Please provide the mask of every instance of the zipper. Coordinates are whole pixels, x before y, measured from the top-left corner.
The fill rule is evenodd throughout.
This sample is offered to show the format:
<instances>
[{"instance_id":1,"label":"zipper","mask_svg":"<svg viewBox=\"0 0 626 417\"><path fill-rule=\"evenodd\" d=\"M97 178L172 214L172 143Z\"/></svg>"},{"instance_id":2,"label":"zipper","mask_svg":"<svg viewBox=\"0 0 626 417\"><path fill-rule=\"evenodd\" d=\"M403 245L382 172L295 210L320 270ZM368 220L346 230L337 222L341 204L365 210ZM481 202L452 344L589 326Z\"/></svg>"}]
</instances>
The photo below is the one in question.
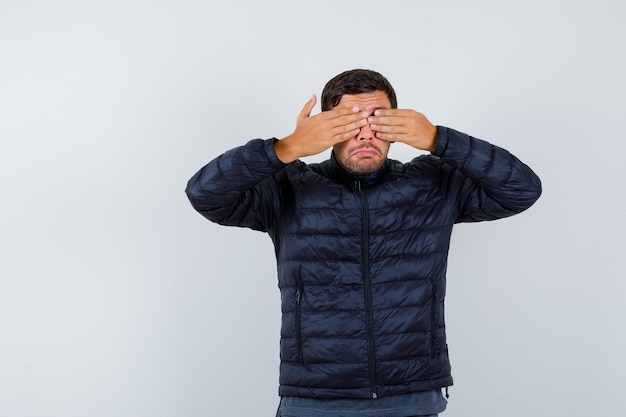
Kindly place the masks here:
<instances>
[{"instance_id":1,"label":"zipper","mask_svg":"<svg viewBox=\"0 0 626 417\"><path fill-rule=\"evenodd\" d=\"M373 323L372 300L371 281L369 263L369 226L368 205L366 191L362 190L360 180L355 179L355 189L359 191L361 202L361 218L362 240L362 252L361 263L363 274L364 291L366 312L367 345L368 355L368 363L369 379L371 395L373 399L377 399L376 386L376 371L375 348L373 333Z\"/></svg>"},{"instance_id":2,"label":"zipper","mask_svg":"<svg viewBox=\"0 0 626 417\"><path fill-rule=\"evenodd\" d=\"M438 292L437 286L435 282L433 282L432 285L433 298L432 302L431 313L431 353L433 356L436 352L436 334L438 330L437 327L436 312L437 308Z\"/></svg>"},{"instance_id":3,"label":"zipper","mask_svg":"<svg viewBox=\"0 0 626 417\"><path fill-rule=\"evenodd\" d=\"M300 363L304 363L304 358L302 342L301 331L301 308L302 288L298 287L295 294L296 298L295 324L295 328L296 338L298 349L298 359Z\"/></svg>"}]
</instances>

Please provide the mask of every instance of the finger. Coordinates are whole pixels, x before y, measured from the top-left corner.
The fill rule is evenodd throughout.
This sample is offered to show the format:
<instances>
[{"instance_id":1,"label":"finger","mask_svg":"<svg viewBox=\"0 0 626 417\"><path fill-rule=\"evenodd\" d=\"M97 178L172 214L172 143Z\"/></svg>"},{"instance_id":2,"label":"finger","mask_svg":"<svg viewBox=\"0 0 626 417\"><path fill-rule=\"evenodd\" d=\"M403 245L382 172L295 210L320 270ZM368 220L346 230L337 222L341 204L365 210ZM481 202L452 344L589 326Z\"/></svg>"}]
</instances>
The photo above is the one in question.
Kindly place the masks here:
<instances>
[{"instance_id":1,"label":"finger","mask_svg":"<svg viewBox=\"0 0 626 417\"><path fill-rule=\"evenodd\" d=\"M393 110L388 110L383 113L379 110L375 110L374 115L370 115L368 118L368 123L379 124L406 124L413 120L412 114L404 111L399 110L393 114L393 111L398 109L391 109Z\"/></svg>"},{"instance_id":2,"label":"finger","mask_svg":"<svg viewBox=\"0 0 626 417\"><path fill-rule=\"evenodd\" d=\"M366 120L363 118L357 120L350 123L334 126L331 130L334 137L338 135L344 137L348 136L352 137L359 133L360 129L366 124Z\"/></svg>"},{"instance_id":3,"label":"finger","mask_svg":"<svg viewBox=\"0 0 626 417\"><path fill-rule=\"evenodd\" d=\"M317 101L316 96L314 93L312 96L306 103L301 111L298 116L299 119L306 118L310 117L310 115Z\"/></svg>"},{"instance_id":4,"label":"finger","mask_svg":"<svg viewBox=\"0 0 626 417\"><path fill-rule=\"evenodd\" d=\"M376 138L382 140L393 143L396 142L403 142L402 138L405 136L395 133L389 133L375 132L375 134Z\"/></svg>"},{"instance_id":5,"label":"finger","mask_svg":"<svg viewBox=\"0 0 626 417\"><path fill-rule=\"evenodd\" d=\"M360 118L367 118L367 112L360 112L359 107L353 107L351 108L341 108L328 111L326 115L328 120L340 121L346 124L351 122Z\"/></svg>"},{"instance_id":6,"label":"finger","mask_svg":"<svg viewBox=\"0 0 626 417\"><path fill-rule=\"evenodd\" d=\"M392 124L403 125L409 124L421 114L409 109L376 109L373 114L368 117L368 122L371 124L377 124L381 125L385 124L390 125Z\"/></svg>"},{"instance_id":7,"label":"finger","mask_svg":"<svg viewBox=\"0 0 626 417\"><path fill-rule=\"evenodd\" d=\"M367 112L361 112L356 108L350 110L346 110L338 111L333 118L330 119L330 127L333 129L339 128L343 131L349 130L355 128L360 128L367 123Z\"/></svg>"},{"instance_id":8,"label":"finger","mask_svg":"<svg viewBox=\"0 0 626 417\"><path fill-rule=\"evenodd\" d=\"M379 127L388 126L386 127L393 126L401 126L405 125L407 121L401 118L397 117L376 117L370 116L367 120L372 127L372 129L376 129Z\"/></svg>"},{"instance_id":9,"label":"finger","mask_svg":"<svg viewBox=\"0 0 626 417\"><path fill-rule=\"evenodd\" d=\"M410 130L407 125L397 124L376 124L370 123L370 127L376 132L392 134L407 134Z\"/></svg>"},{"instance_id":10,"label":"finger","mask_svg":"<svg viewBox=\"0 0 626 417\"><path fill-rule=\"evenodd\" d=\"M346 141L354 138L359 134L361 129L354 129L352 130L347 130L344 132L339 133L333 136L335 143L338 143Z\"/></svg>"},{"instance_id":11,"label":"finger","mask_svg":"<svg viewBox=\"0 0 626 417\"><path fill-rule=\"evenodd\" d=\"M399 109L396 108L392 109L376 109L373 114L375 116L394 116L405 117L409 115L414 110L406 109Z\"/></svg>"},{"instance_id":12,"label":"finger","mask_svg":"<svg viewBox=\"0 0 626 417\"><path fill-rule=\"evenodd\" d=\"M347 125L337 126L330 130L330 137L333 142L336 143L342 142L353 138L358 135L361 130L363 124L356 122L358 123L352 123Z\"/></svg>"}]
</instances>

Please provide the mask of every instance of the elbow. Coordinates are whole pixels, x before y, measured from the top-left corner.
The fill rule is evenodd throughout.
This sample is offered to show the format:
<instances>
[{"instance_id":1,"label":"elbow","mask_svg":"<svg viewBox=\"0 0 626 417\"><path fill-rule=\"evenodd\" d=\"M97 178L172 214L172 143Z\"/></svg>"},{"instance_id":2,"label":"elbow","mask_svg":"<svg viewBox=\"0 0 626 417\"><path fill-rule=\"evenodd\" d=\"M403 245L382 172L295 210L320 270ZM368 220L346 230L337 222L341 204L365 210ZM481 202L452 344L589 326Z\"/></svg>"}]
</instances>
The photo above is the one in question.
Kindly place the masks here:
<instances>
[{"instance_id":1,"label":"elbow","mask_svg":"<svg viewBox=\"0 0 626 417\"><path fill-rule=\"evenodd\" d=\"M531 205L535 203L538 200L542 193L542 183L540 179L537 175L533 173L531 180L531 187L529 187L529 191L530 197L532 201Z\"/></svg>"},{"instance_id":2,"label":"elbow","mask_svg":"<svg viewBox=\"0 0 626 417\"><path fill-rule=\"evenodd\" d=\"M533 173L524 189L524 191L520 192L518 200L520 204L518 206L518 213L526 210L535 204L542 194L542 185L541 181L538 176Z\"/></svg>"},{"instance_id":3,"label":"elbow","mask_svg":"<svg viewBox=\"0 0 626 417\"><path fill-rule=\"evenodd\" d=\"M201 199L201 191L199 186L197 182L193 178L189 180L185 189L185 193L187 197L194 209L198 210L198 206Z\"/></svg>"},{"instance_id":4,"label":"elbow","mask_svg":"<svg viewBox=\"0 0 626 417\"><path fill-rule=\"evenodd\" d=\"M194 209L208 219L214 221L212 214L216 209L217 203L219 199L210 191L205 189L202 185L197 175L189 180L185 189L185 193L189 201Z\"/></svg>"}]
</instances>

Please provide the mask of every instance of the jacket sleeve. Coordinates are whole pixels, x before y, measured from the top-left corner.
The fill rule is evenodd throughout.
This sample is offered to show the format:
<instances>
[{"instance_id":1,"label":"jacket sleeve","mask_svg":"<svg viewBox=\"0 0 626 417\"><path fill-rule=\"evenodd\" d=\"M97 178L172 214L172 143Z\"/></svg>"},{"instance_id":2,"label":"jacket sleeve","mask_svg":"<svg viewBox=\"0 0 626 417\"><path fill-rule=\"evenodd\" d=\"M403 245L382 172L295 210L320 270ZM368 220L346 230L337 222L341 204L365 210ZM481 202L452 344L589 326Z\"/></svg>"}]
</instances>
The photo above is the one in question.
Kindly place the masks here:
<instances>
[{"instance_id":1,"label":"jacket sleeve","mask_svg":"<svg viewBox=\"0 0 626 417\"><path fill-rule=\"evenodd\" d=\"M446 178L443 183L449 197L454 199L457 209L456 222L472 222L502 218L522 212L534 204L541 194L541 181L533 171L508 151L487 142L449 128L438 126L439 141L433 155L440 157L443 163Z\"/></svg>"},{"instance_id":2,"label":"jacket sleeve","mask_svg":"<svg viewBox=\"0 0 626 417\"><path fill-rule=\"evenodd\" d=\"M280 200L280 186L276 175L287 165L280 161L274 151L274 139L255 139L244 145L233 149L217 157L201 169L187 182L186 193L193 207L207 219L222 225L246 227L261 231L268 231L277 213Z\"/></svg>"}]
</instances>

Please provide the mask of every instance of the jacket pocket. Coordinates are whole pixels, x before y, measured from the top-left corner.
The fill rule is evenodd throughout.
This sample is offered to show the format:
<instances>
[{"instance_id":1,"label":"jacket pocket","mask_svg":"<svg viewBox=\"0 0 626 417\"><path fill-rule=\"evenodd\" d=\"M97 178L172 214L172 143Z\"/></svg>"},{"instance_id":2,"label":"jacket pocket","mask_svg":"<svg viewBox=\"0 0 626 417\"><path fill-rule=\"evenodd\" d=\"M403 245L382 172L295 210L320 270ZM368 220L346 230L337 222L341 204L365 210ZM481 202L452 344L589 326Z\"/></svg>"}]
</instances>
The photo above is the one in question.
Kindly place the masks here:
<instances>
[{"instance_id":1,"label":"jacket pocket","mask_svg":"<svg viewBox=\"0 0 626 417\"><path fill-rule=\"evenodd\" d=\"M303 347L302 340L301 330L302 300L303 290L301 287L297 287L295 295L295 334L298 350L298 360L300 363L304 363Z\"/></svg>"},{"instance_id":2,"label":"jacket pocket","mask_svg":"<svg viewBox=\"0 0 626 417\"><path fill-rule=\"evenodd\" d=\"M435 282L432 282L432 294L431 317L431 354L434 354L440 352L439 329L439 299L438 288Z\"/></svg>"}]
</instances>

